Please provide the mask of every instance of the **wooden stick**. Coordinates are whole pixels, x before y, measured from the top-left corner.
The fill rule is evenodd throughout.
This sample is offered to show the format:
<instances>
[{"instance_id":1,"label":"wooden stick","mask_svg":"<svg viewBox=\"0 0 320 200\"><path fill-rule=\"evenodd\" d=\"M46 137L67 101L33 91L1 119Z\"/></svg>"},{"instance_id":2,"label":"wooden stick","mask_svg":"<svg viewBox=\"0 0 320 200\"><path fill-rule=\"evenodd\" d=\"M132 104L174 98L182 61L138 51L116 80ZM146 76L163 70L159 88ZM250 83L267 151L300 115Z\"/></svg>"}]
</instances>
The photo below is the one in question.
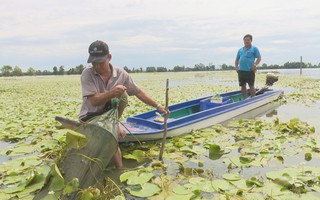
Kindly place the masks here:
<instances>
[{"instance_id":1,"label":"wooden stick","mask_svg":"<svg viewBox=\"0 0 320 200\"><path fill-rule=\"evenodd\" d=\"M167 112L166 111L164 122L164 131L163 136L162 143L159 155L159 161L162 161L163 158L162 157L163 153L166 140L167 130L167 121L169 113ZM169 79L167 79L166 82L166 97L165 108L168 112L168 106L169 94L168 96L169 92Z\"/></svg>"}]
</instances>

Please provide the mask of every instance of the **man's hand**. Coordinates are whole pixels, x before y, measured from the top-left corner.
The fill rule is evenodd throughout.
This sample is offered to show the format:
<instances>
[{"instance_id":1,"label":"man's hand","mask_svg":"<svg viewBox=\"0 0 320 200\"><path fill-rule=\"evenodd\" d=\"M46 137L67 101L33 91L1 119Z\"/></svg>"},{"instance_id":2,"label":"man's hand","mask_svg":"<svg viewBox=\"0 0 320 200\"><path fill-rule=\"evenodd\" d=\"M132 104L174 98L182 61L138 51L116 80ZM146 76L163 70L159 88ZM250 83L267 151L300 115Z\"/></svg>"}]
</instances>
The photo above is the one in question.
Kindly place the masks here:
<instances>
[{"instance_id":1,"label":"man's hand","mask_svg":"<svg viewBox=\"0 0 320 200\"><path fill-rule=\"evenodd\" d=\"M165 114L169 116L170 115L170 111L163 106L161 105L160 104L157 108L158 112L159 110L160 112Z\"/></svg>"},{"instance_id":2,"label":"man's hand","mask_svg":"<svg viewBox=\"0 0 320 200\"><path fill-rule=\"evenodd\" d=\"M119 139L123 139L126 135L126 133L123 129L119 127L119 134L118 135Z\"/></svg>"},{"instance_id":3,"label":"man's hand","mask_svg":"<svg viewBox=\"0 0 320 200\"><path fill-rule=\"evenodd\" d=\"M257 66L255 65L254 64L252 68L254 73L256 73L257 69Z\"/></svg>"},{"instance_id":4,"label":"man's hand","mask_svg":"<svg viewBox=\"0 0 320 200\"><path fill-rule=\"evenodd\" d=\"M120 98L127 89L125 86L122 85L118 85L114 87L109 91L111 94L111 96L118 98Z\"/></svg>"}]
</instances>

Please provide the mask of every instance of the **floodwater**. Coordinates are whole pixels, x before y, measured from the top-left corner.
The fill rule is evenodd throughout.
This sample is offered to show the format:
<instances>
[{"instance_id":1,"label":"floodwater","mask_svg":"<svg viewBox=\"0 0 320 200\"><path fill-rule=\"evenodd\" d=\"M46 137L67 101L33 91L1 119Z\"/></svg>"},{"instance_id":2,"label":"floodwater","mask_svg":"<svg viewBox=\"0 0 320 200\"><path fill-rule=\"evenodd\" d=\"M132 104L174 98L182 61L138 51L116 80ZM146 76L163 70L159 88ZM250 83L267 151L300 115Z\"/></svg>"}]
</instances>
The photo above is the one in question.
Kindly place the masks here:
<instances>
[{"instance_id":1,"label":"floodwater","mask_svg":"<svg viewBox=\"0 0 320 200\"><path fill-rule=\"evenodd\" d=\"M293 118L298 118L302 121L307 122L310 126L314 126L317 134L319 133L320 127L319 119L320 107L320 102L307 105L299 103L294 104L290 103L279 103L271 103L249 112L243 114L234 118L247 118L251 119L253 118L271 121L279 118L281 122L286 122ZM241 173L244 177L263 176L267 172L273 170L281 169L287 166L300 164L301 163L307 162L309 166L314 166L318 167L320 164L320 160L316 158L313 158L309 161L305 161L303 152L292 156L284 157L285 165L277 161L272 165L257 169L251 168L244 168ZM200 157L204 164L209 163L215 174L223 174L228 172L227 165L222 162L223 158L216 160L212 160L205 156ZM313 78L320 78L320 69L304 69L301 75ZM118 184L122 187L119 181L119 175L124 172L121 170L112 170L105 173ZM238 83L231 77L230 80L222 79L215 79L215 81L209 81L210 84L233 85ZM185 85L192 84L196 80L186 79L188 80L174 81L170 81L170 86ZM271 71L277 71L281 74L288 75L299 75L300 71L296 69L294 70L289 69L287 70L268 70ZM134 168L148 163L137 163L130 160L125 160L125 166L128 168ZM4 151L15 145L13 144L0 141L0 151ZM281 88L275 84L272 89L283 89L285 94L293 90L293 88ZM6 162L9 158L3 154L0 158L0 163ZM238 155L237 149L224 156ZM201 77L195 77L197 79L201 80Z\"/></svg>"},{"instance_id":2,"label":"floodwater","mask_svg":"<svg viewBox=\"0 0 320 200\"><path fill-rule=\"evenodd\" d=\"M268 121L272 121L279 117L281 122L286 122L293 118L298 118L302 121L307 122L310 126L314 126L316 130L320 130L319 116L320 110L320 102L307 106L300 104L284 104L286 103L277 102L269 103L254 110L243 114L236 117L230 120L243 119L260 119ZM306 164L309 166L319 167L320 161L318 158L313 158L309 161L306 161L304 152L301 152L294 155L287 156L283 154L283 162L274 160L269 161L268 165L263 167L252 167L239 169L241 172L241 176L249 179L251 177L262 177L266 179L265 175L267 172L279 170L294 165L302 165ZM204 169L214 170L212 171L216 176L220 176L223 174L228 173L229 170L227 166L222 160L227 157L240 155L239 154L240 149L236 149L216 160L212 160L207 156L201 155L199 159L204 163ZM114 180L121 188L127 187L119 181L119 176L127 170L120 170L114 169L104 174ZM131 160L124 160L125 167L131 169L148 164L147 162L143 163L138 163ZM173 173L175 174L179 166L175 166L171 161L165 160L165 164L171 165L168 169L167 174ZM194 163L186 163L183 165L193 168L198 168ZM131 196L131 195L125 192L126 198L131 199L144 199ZM228 121L223 123L223 125L227 126ZM318 195L320 199L320 192Z\"/></svg>"}]
</instances>

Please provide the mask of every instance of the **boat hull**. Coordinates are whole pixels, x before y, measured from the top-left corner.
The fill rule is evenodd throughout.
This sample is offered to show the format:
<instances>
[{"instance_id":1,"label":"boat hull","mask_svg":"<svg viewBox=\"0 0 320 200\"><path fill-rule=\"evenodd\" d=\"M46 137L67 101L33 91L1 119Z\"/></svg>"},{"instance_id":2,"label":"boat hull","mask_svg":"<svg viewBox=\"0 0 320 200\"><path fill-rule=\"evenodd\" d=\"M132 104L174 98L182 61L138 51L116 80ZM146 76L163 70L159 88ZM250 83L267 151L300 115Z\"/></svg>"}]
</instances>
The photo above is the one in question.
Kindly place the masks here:
<instances>
[{"instance_id":1,"label":"boat hull","mask_svg":"<svg viewBox=\"0 0 320 200\"><path fill-rule=\"evenodd\" d=\"M258 96L246 99L238 102L230 103L213 108L211 108L173 120L168 120L167 137L175 137L183 134L192 132L192 130L195 130L208 127L225 121L247 112L255 109L271 102L279 98L283 93L280 89L279 91L268 91ZM152 118L143 119L139 119L139 115L136 120L127 118L127 120L121 123L125 126L123 127L127 132L127 136L119 142L144 141L153 140L157 140L163 138L163 124L159 123L159 126L153 122ZM228 95L236 92L227 93L222 94L220 95L228 97ZM201 98L193 101L199 102L204 99L209 97ZM178 107L179 104L173 105L170 109ZM151 113L156 111L150 111Z\"/></svg>"}]
</instances>

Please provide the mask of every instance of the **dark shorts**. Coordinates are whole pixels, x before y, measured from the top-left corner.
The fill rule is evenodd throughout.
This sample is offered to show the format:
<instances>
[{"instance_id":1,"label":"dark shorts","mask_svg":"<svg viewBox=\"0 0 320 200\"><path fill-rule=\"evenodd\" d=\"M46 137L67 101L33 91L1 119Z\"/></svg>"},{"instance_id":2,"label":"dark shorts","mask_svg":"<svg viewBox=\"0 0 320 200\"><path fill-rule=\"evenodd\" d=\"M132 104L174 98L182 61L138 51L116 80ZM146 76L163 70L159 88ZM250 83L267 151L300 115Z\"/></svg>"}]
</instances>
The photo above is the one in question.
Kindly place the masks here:
<instances>
[{"instance_id":1,"label":"dark shorts","mask_svg":"<svg viewBox=\"0 0 320 200\"><path fill-rule=\"evenodd\" d=\"M254 86L255 78L255 73L252 71L238 71L238 74L239 86L245 85L247 82L249 86Z\"/></svg>"},{"instance_id":2,"label":"dark shorts","mask_svg":"<svg viewBox=\"0 0 320 200\"><path fill-rule=\"evenodd\" d=\"M102 111L93 113L87 113L86 116L79 120L82 122L85 122L91 119L92 118L103 114L110 110L111 110L112 106L111 105L111 101L108 101L105 105L104 109Z\"/></svg>"}]
</instances>

